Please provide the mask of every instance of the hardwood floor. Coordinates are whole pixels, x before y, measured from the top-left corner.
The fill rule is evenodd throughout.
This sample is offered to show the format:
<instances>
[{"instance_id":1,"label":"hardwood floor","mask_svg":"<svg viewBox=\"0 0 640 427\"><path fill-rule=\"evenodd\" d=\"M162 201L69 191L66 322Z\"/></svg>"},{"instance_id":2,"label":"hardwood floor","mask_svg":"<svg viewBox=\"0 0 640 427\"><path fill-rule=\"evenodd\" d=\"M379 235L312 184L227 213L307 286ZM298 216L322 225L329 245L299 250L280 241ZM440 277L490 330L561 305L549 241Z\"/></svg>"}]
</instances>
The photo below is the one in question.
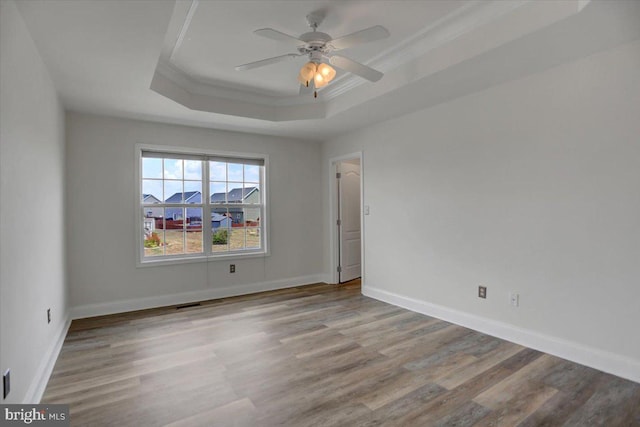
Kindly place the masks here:
<instances>
[{"instance_id":1,"label":"hardwood floor","mask_svg":"<svg viewBox=\"0 0 640 427\"><path fill-rule=\"evenodd\" d=\"M358 281L343 286L317 285L204 302L200 306L178 309L172 307L73 321L43 399L43 403L69 403L72 425L85 426L430 426L640 426L640 385L552 356L362 296Z\"/></svg>"}]
</instances>

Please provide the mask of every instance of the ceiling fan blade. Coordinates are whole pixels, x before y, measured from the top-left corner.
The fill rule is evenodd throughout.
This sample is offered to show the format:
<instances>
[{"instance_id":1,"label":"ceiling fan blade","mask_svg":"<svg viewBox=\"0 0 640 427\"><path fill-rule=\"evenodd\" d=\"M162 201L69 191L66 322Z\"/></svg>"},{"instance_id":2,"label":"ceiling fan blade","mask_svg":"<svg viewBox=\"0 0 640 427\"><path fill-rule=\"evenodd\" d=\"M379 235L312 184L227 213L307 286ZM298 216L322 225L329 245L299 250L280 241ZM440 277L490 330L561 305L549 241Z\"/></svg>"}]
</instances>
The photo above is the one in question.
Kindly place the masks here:
<instances>
[{"instance_id":1,"label":"ceiling fan blade","mask_svg":"<svg viewBox=\"0 0 640 427\"><path fill-rule=\"evenodd\" d=\"M375 82L379 80L383 77L383 73L369 67L346 57L338 55L334 55L329 58L330 63L343 70L350 72L366 79L370 81Z\"/></svg>"},{"instance_id":2,"label":"ceiling fan blade","mask_svg":"<svg viewBox=\"0 0 640 427\"><path fill-rule=\"evenodd\" d=\"M287 60L298 58L302 54L294 54L292 53L266 59L245 64L241 65L235 67L235 70L240 71L252 69L268 65Z\"/></svg>"},{"instance_id":3,"label":"ceiling fan blade","mask_svg":"<svg viewBox=\"0 0 640 427\"><path fill-rule=\"evenodd\" d=\"M370 27L353 33L333 40L329 43L333 46L334 50L339 50L365 43L371 42L389 37L390 35L389 31L382 26L378 25L376 26Z\"/></svg>"},{"instance_id":4,"label":"ceiling fan blade","mask_svg":"<svg viewBox=\"0 0 640 427\"><path fill-rule=\"evenodd\" d=\"M286 41L292 43L296 46L306 43L296 37L295 37L271 28L266 28L262 29L254 30L254 34L267 38L272 39L278 41Z\"/></svg>"}]
</instances>

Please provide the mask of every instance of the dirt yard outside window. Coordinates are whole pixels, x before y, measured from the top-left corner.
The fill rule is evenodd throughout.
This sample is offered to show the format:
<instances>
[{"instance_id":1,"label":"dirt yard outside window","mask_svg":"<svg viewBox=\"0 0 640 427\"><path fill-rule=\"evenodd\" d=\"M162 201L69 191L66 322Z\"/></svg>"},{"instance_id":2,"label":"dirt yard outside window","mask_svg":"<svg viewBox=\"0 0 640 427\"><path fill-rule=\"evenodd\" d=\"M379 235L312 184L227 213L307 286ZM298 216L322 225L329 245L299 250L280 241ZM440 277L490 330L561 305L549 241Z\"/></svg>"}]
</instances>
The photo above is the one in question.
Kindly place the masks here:
<instances>
[{"instance_id":1,"label":"dirt yard outside window","mask_svg":"<svg viewBox=\"0 0 640 427\"><path fill-rule=\"evenodd\" d=\"M145 246L144 255L147 257L151 256L174 255L202 253L203 249L202 245L203 235L201 231L163 230L157 228L154 232L158 234L160 241L164 243L160 246L149 248ZM250 227L246 228L239 227L229 229L227 243L218 243L211 246L212 252L218 253L246 249L260 249L260 241L259 228Z\"/></svg>"}]
</instances>

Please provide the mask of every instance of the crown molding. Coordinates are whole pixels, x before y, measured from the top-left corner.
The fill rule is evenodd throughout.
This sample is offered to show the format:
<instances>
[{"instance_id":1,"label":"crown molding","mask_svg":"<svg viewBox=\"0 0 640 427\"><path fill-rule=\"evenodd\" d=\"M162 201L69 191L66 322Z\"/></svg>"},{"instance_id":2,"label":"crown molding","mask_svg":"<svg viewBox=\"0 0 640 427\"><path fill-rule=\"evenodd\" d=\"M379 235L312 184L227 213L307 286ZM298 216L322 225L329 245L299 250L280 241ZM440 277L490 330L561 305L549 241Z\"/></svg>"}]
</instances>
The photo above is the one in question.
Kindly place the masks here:
<instances>
[{"instance_id":1,"label":"crown molding","mask_svg":"<svg viewBox=\"0 0 640 427\"><path fill-rule=\"evenodd\" d=\"M270 106L274 105L274 96L266 95L247 90L240 87L235 87L228 85L225 86L209 83L190 75L174 63L166 62L159 62L155 72L179 85L191 94L209 96L239 101L256 103L261 105Z\"/></svg>"},{"instance_id":2,"label":"crown molding","mask_svg":"<svg viewBox=\"0 0 640 427\"><path fill-rule=\"evenodd\" d=\"M345 75L319 91L317 100L298 96L279 96L265 92L261 92L236 85L232 86L213 82L191 75L180 67L173 59L178 51L192 21L200 0L191 0L187 10L185 1L180 4L180 13L184 17L170 52L160 58L156 72L179 85L189 93L276 107L296 106L329 101L367 82L361 78L352 74ZM533 0L519 0L514 2L494 1L477 1L467 4L429 25L409 39L402 42L400 46L396 46L380 53L366 64L382 71L387 72L423 55L429 51L450 41L511 11Z\"/></svg>"},{"instance_id":3,"label":"crown molding","mask_svg":"<svg viewBox=\"0 0 640 427\"><path fill-rule=\"evenodd\" d=\"M179 85L185 90L192 94L209 96L238 101L253 103L266 106L277 107L298 106L302 105L315 104L326 101L326 98L321 91L318 91L318 98L296 96L279 96L256 92L255 90L248 89L239 85L227 85L215 84L188 74L177 65L173 63L166 62L161 60L157 66L155 74L170 80Z\"/></svg>"},{"instance_id":4,"label":"crown molding","mask_svg":"<svg viewBox=\"0 0 640 427\"><path fill-rule=\"evenodd\" d=\"M314 102L302 105L280 106L275 107L272 105L262 104L250 101L239 100L237 94L233 97L224 97L225 93L217 93L216 95L193 92L186 88L191 81L176 81L156 71L150 86L151 90L190 109L227 115L251 118L273 122L318 119L327 118L327 104L319 99ZM187 78L178 74L177 80Z\"/></svg>"},{"instance_id":5,"label":"crown molding","mask_svg":"<svg viewBox=\"0 0 640 427\"><path fill-rule=\"evenodd\" d=\"M176 6L170 28L165 39L165 48L156 68L151 89L191 109L277 122L326 118L428 77L437 71L441 71L464 60L487 52L501 45L582 11L590 0L575 0L564 2L539 2L532 0L516 0L507 2L499 0L483 1L479 0L467 3L440 19L426 26L419 32L393 47L381 52L365 64L388 74L378 84L364 87L365 80L352 74L346 74L318 92L318 97L284 96L241 85L214 81L191 75L171 60L187 31L199 0L183 0ZM473 37L476 33L484 36L485 43L475 43ZM405 73L406 69L417 66L418 73Z\"/></svg>"},{"instance_id":6,"label":"crown molding","mask_svg":"<svg viewBox=\"0 0 640 427\"><path fill-rule=\"evenodd\" d=\"M477 1L467 4L425 27L424 29L410 38L405 40L399 45L382 52L365 64L386 73L400 66L427 54L428 52L486 24L518 8L533 0L520 0L511 2L495 1ZM350 90L367 82L357 76L349 73L326 88L324 95L328 101Z\"/></svg>"},{"instance_id":7,"label":"crown molding","mask_svg":"<svg viewBox=\"0 0 640 427\"><path fill-rule=\"evenodd\" d=\"M193 19L197 8L199 4L199 0L192 0L184 20L179 33L174 44L168 59L173 62L176 51L180 48Z\"/></svg>"}]
</instances>

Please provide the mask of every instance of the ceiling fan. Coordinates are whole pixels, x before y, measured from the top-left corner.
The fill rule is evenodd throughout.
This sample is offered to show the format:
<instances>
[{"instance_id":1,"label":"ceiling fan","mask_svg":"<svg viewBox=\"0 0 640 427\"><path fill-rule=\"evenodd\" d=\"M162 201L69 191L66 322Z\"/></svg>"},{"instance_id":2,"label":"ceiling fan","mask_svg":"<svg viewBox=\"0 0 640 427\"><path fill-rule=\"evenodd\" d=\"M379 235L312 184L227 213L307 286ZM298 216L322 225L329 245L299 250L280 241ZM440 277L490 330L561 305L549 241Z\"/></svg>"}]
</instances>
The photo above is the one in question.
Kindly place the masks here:
<instances>
[{"instance_id":1,"label":"ceiling fan","mask_svg":"<svg viewBox=\"0 0 640 427\"><path fill-rule=\"evenodd\" d=\"M300 70L298 77L300 84L300 94L313 92L317 98L317 89L325 86L335 77L336 72L331 65L343 70L357 75L369 81L376 82L382 78L383 73L344 56L334 54L333 52L389 37L390 34L387 29L379 25L370 27L336 39L325 33L316 30L324 18L324 13L314 12L305 17L312 31L305 33L298 37L289 35L271 28L258 29L253 32L257 35L278 41L286 42L296 46L298 52L278 56L237 66L235 69L239 71L252 69L308 55L309 61Z\"/></svg>"}]
</instances>

